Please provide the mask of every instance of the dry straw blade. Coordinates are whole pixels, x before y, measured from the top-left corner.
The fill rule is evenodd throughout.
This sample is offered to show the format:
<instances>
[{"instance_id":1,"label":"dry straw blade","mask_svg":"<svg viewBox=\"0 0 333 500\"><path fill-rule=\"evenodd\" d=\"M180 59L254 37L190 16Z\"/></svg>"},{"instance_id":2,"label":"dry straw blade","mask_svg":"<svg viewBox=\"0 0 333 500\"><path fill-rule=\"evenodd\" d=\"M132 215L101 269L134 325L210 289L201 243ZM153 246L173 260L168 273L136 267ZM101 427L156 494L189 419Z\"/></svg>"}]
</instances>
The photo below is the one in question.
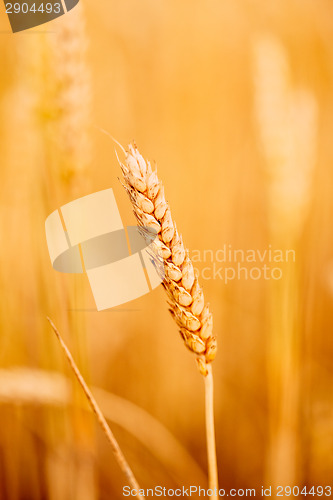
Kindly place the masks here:
<instances>
[{"instance_id":1,"label":"dry straw blade","mask_svg":"<svg viewBox=\"0 0 333 500\"><path fill-rule=\"evenodd\" d=\"M120 468L126 477L131 488L137 492L136 496L141 500L143 500L144 496L140 494L140 487L126 459L105 418L92 393L86 383L73 358L68 348L56 327L50 318L47 318L57 338L74 373L86 396L90 406L96 417L108 440L111 445L114 456L119 465Z\"/></svg>"}]
</instances>

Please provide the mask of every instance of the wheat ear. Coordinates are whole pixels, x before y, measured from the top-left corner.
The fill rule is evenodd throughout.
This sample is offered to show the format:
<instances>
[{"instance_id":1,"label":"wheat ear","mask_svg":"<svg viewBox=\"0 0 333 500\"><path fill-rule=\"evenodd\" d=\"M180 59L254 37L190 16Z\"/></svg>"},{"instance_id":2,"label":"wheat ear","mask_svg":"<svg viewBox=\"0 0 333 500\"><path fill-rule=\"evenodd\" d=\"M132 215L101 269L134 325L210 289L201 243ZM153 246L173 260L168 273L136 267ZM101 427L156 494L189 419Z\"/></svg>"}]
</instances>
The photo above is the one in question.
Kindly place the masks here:
<instances>
[{"instance_id":1,"label":"wheat ear","mask_svg":"<svg viewBox=\"0 0 333 500\"><path fill-rule=\"evenodd\" d=\"M167 293L170 311L178 326L182 338L187 348L195 354L200 372L205 378L206 406L206 419L209 477L209 486L218 489L213 410L213 385L212 372L210 364L216 356L217 345L216 338L213 334L213 318L208 304L205 305L204 296L191 260L171 215L170 207L165 198L163 185L157 176L157 172L152 170L150 163L143 158L135 144L130 144L128 149L125 153L125 163L120 162L124 179L124 186L128 193L133 206L135 216L140 227L151 229L158 234L153 243L156 250L156 258L163 268L163 285Z\"/></svg>"},{"instance_id":2,"label":"wheat ear","mask_svg":"<svg viewBox=\"0 0 333 500\"><path fill-rule=\"evenodd\" d=\"M61 336L58 330L50 318L47 318L59 342L74 373L86 396L90 406L111 445L114 456L131 487L133 489L137 492L137 496L140 500L144 500L144 496L140 495L140 487L127 461L120 448L118 443L113 434L106 420L93 395L86 383L73 358L70 351Z\"/></svg>"},{"instance_id":3,"label":"wheat ear","mask_svg":"<svg viewBox=\"0 0 333 500\"><path fill-rule=\"evenodd\" d=\"M197 357L199 369L204 376L208 375L207 365L215 358L217 346L216 339L212 334L213 320L208 304L205 305L203 292L200 286L191 261L171 215L169 206L165 198L163 185L157 176L157 172L152 170L150 163L143 158L135 145L131 144L126 155L125 164L121 164L126 189L130 197L139 227L150 228L159 235L154 242L164 268L164 278L163 285L168 295L170 311L180 329L181 335L186 345Z\"/></svg>"}]
</instances>

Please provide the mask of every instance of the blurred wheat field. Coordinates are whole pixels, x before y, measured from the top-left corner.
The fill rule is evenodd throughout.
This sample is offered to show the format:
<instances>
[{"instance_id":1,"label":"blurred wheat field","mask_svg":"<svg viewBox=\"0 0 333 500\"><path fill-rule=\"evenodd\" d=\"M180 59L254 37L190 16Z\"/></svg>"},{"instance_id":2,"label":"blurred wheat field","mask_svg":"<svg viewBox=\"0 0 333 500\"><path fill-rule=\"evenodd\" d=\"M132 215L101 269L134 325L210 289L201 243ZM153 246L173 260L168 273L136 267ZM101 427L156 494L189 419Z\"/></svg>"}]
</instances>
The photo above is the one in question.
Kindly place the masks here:
<instances>
[{"instance_id":1,"label":"blurred wheat field","mask_svg":"<svg viewBox=\"0 0 333 500\"><path fill-rule=\"evenodd\" d=\"M282 280L233 279L226 283L218 277L201 282L214 315L214 327L220 346L214 365L218 462L221 488L259 488L263 485L329 485L333 476L333 410L332 401L333 253L332 249L333 187L333 7L327 0L279 2L162 1L80 2L79 6L51 23L13 36L2 3L0 7L0 117L1 288L0 385L0 498L12 500L122 498L123 478L75 383L45 318L50 315L63 335L89 384L97 388L95 393L142 487L203 484L206 465L202 380L190 355L185 353L160 288L141 298L117 308L97 313L86 276L55 273L50 263L44 232L45 219L53 210L76 198L112 186L125 225L134 224L131 207L118 180L120 173L112 141L99 130L104 128L125 146L134 138L145 156L156 162L186 246L203 256L205 251L215 252L229 245L235 249L294 249L295 263L281 264ZM202 260L196 264L200 272L207 267L211 278L213 262ZM154 429L154 440L149 440L149 428Z\"/></svg>"}]
</instances>

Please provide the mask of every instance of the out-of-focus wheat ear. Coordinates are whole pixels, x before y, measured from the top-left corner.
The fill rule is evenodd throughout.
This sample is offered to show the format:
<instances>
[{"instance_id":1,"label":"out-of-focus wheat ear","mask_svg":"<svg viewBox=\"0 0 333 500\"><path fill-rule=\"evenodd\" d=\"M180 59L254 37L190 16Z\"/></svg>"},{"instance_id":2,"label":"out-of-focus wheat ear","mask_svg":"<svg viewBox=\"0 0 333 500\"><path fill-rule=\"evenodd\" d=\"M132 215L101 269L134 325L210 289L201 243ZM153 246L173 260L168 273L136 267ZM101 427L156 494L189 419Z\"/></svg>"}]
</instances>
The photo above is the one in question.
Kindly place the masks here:
<instances>
[{"instance_id":1,"label":"out-of-focus wheat ear","mask_svg":"<svg viewBox=\"0 0 333 500\"><path fill-rule=\"evenodd\" d=\"M287 51L279 39L270 35L263 35L256 38L253 47L253 59L255 86L255 118L265 160L264 166L266 173L269 192L268 203L268 213L272 235L279 240L288 238L290 240L300 233L308 211L311 198L312 178L315 165L318 129L318 106L314 93L305 87L296 87L293 82Z\"/></svg>"},{"instance_id":2,"label":"out-of-focus wheat ear","mask_svg":"<svg viewBox=\"0 0 333 500\"><path fill-rule=\"evenodd\" d=\"M91 76L86 59L87 41L83 6L80 4L68 14L59 20L56 31L49 34L49 64L51 77L49 83L49 103L50 139L53 151L56 157L54 167L63 182L70 185L73 189L77 184L81 185L87 182L87 169L91 161L91 143L89 130L91 110Z\"/></svg>"}]
</instances>

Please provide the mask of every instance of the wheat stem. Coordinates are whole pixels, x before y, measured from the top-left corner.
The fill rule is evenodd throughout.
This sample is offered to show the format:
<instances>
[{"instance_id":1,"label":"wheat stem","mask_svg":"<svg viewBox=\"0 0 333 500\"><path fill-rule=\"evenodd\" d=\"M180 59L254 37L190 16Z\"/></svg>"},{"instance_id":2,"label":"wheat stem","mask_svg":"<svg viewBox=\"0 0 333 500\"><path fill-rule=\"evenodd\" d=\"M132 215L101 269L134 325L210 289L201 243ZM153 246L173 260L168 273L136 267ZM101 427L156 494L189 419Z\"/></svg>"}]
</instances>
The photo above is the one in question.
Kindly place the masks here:
<instances>
[{"instance_id":1,"label":"wheat stem","mask_svg":"<svg viewBox=\"0 0 333 500\"><path fill-rule=\"evenodd\" d=\"M144 500L144 496L140 494L140 488L138 483L117 442L106 420L95 399L78 368L69 350L56 327L50 318L48 316L47 318L61 346L72 369L78 381L82 388L93 411L107 438L111 445L114 456L122 471L125 475L131 488L135 490L139 499Z\"/></svg>"},{"instance_id":2,"label":"wheat stem","mask_svg":"<svg viewBox=\"0 0 333 500\"><path fill-rule=\"evenodd\" d=\"M207 452L208 464L208 468L209 488L214 490L214 497L218 499L218 477L216 453L216 449L214 415L214 389L212 367L209 363L207 367L208 373L206 377L204 377L205 385L205 407L206 429Z\"/></svg>"}]
</instances>

